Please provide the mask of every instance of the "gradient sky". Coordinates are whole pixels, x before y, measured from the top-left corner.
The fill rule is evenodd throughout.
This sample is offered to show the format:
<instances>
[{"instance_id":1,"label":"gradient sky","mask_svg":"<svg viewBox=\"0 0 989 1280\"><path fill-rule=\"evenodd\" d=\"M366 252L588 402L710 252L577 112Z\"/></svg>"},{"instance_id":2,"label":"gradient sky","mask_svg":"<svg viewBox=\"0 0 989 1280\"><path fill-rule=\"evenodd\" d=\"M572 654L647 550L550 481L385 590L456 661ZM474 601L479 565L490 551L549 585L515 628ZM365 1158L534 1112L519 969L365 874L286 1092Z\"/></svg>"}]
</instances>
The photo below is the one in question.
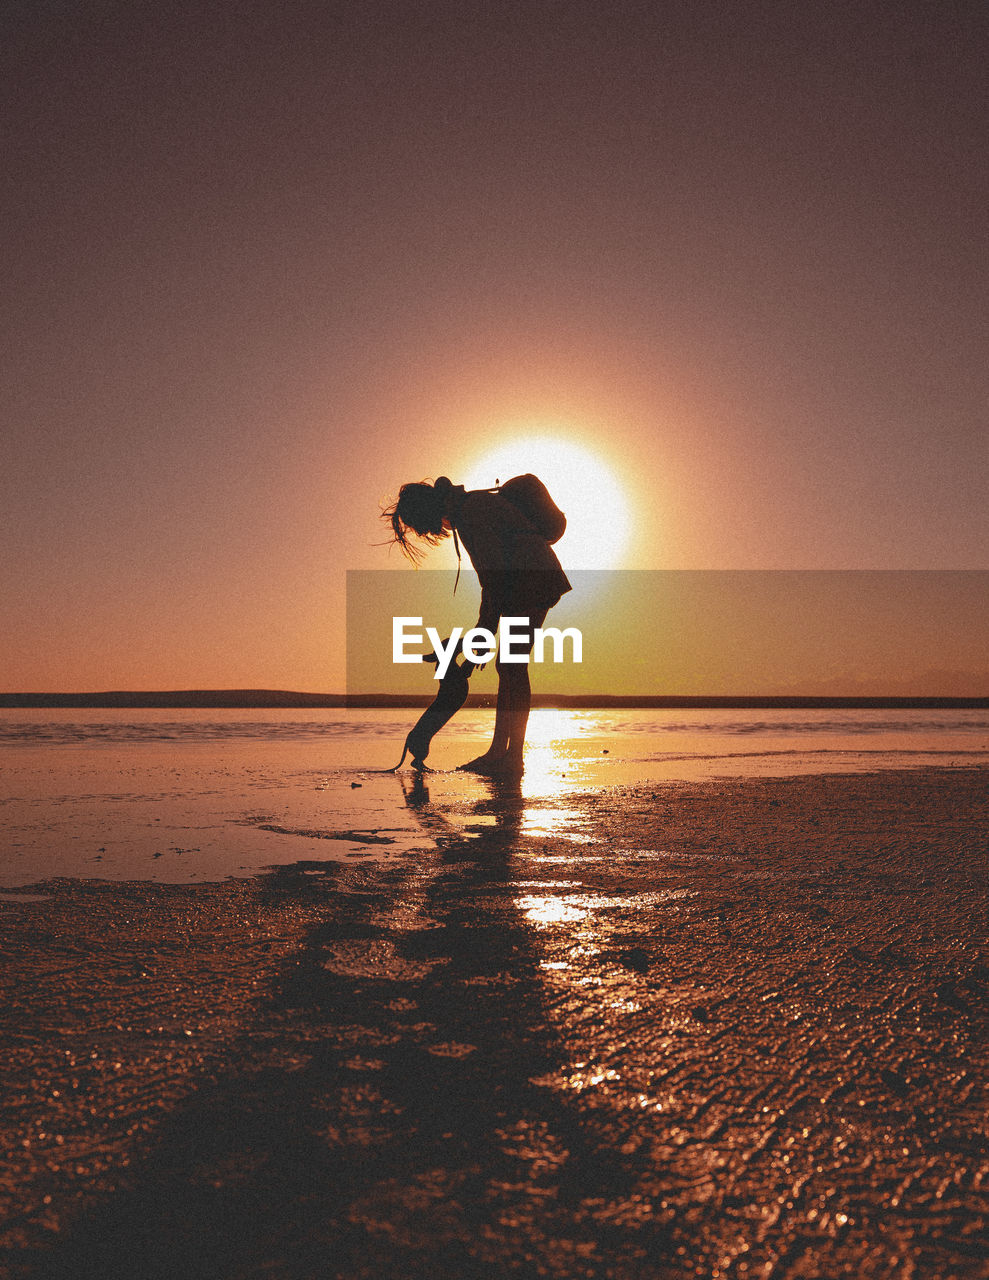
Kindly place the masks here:
<instances>
[{"instance_id":1,"label":"gradient sky","mask_svg":"<svg viewBox=\"0 0 989 1280\"><path fill-rule=\"evenodd\" d=\"M398 566L379 541L378 504L408 478L466 475L498 445L520 444L531 433L576 443L602 458L635 514L626 565L636 568L985 569L989 470L986 249L989 11L984 3L489 3L106 3L14 0L0 19L4 132L0 518L3 544L0 688L13 691L242 687L342 690L344 570Z\"/></svg>"}]
</instances>

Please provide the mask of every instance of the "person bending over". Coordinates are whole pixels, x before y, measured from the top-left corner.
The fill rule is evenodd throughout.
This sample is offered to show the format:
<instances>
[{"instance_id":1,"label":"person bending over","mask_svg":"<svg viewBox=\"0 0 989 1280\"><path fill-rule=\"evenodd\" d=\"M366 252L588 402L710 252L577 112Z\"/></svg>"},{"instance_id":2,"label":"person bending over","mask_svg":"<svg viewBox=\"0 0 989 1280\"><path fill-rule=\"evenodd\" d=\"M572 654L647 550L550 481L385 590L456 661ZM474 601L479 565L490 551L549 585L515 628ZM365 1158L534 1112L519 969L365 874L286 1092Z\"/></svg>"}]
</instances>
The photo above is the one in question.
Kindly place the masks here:
<instances>
[{"instance_id":1,"label":"person bending over","mask_svg":"<svg viewBox=\"0 0 989 1280\"><path fill-rule=\"evenodd\" d=\"M425 552L409 535L428 545L435 545L453 533L466 550L482 587L478 626L494 633L502 617L522 617L526 623L513 625L513 653L524 649L526 633L530 652L535 630L542 626L548 611L572 587L553 549L518 507L496 490L468 490L442 476L433 483L423 482L402 484L397 501L383 513L396 541L410 560L418 565ZM494 733L489 749L460 768L493 776L516 776L522 773L525 734L531 703L529 662L504 662L497 658L498 687Z\"/></svg>"}]
</instances>

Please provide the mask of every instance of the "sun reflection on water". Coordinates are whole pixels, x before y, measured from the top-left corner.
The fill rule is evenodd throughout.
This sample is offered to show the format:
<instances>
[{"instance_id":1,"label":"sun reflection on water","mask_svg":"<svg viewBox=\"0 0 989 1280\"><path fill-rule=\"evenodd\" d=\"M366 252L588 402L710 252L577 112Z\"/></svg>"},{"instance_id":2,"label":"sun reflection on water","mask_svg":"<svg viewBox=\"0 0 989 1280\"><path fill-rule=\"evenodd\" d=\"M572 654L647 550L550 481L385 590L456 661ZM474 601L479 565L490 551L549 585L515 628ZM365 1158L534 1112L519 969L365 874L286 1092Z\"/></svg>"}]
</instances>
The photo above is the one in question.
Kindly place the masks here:
<instances>
[{"instance_id":1,"label":"sun reflection on water","mask_svg":"<svg viewBox=\"0 0 989 1280\"><path fill-rule=\"evenodd\" d=\"M559 895L522 895L515 899L516 906L532 924L539 928L587 920L593 911L604 909L639 910L677 902L692 896L690 891L685 889L673 889L648 892L625 896L613 896L594 893Z\"/></svg>"},{"instance_id":2,"label":"sun reflection on water","mask_svg":"<svg viewBox=\"0 0 989 1280\"><path fill-rule=\"evenodd\" d=\"M522 813L520 824L521 833L529 836L552 837L564 837L573 843L587 843L590 837L576 829L582 822L581 816L577 810L566 807L533 807L527 806Z\"/></svg>"},{"instance_id":3,"label":"sun reflection on water","mask_svg":"<svg viewBox=\"0 0 989 1280\"><path fill-rule=\"evenodd\" d=\"M528 747L543 747L560 742L568 742L588 735L589 729L585 719L581 713L557 708L538 708L531 711L526 730L526 742Z\"/></svg>"},{"instance_id":4,"label":"sun reflection on water","mask_svg":"<svg viewBox=\"0 0 989 1280\"><path fill-rule=\"evenodd\" d=\"M524 799L562 795L577 787L573 742L587 734L587 726L577 714L571 711L548 708L538 708L531 713L526 732L525 772L522 781L522 794Z\"/></svg>"},{"instance_id":5,"label":"sun reflection on water","mask_svg":"<svg viewBox=\"0 0 989 1280\"><path fill-rule=\"evenodd\" d=\"M573 904L575 900L552 896L525 895L517 899L517 906L537 928L566 923L574 923L586 919L589 914L589 908Z\"/></svg>"},{"instance_id":6,"label":"sun reflection on water","mask_svg":"<svg viewBox=\"0 0 989 1280\"><path fill-rule=\"evenodd\" d=\"M586 735L587 727L576 712L540 707L531 713L527 728L525 770L521 780L521 798L525 804L521 816L521 832L528 836L565 838L583 843L589 838L579 830L586 825L576 809L560 803L565 797L581 788L573 744L574 740Z\"/></svg>"}]
</instances>

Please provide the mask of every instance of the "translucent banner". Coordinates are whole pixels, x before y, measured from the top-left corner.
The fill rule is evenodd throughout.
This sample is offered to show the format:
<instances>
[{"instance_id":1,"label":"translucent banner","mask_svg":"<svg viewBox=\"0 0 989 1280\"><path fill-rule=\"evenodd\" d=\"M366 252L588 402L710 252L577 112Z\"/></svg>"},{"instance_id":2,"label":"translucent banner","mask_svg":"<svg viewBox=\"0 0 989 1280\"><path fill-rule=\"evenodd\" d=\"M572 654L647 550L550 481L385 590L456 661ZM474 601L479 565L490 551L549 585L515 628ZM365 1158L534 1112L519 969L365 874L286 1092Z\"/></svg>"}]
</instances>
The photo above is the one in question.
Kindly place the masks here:
<instances>
[{"instance_id":1,"label":"translucent banner","mask_svg":"<svg viewBox=\"0 0 989 1280\"><path fill-rule=\"evenodd\" d=\"M543 626L567 637L562 644L551 634L530 663L533 694L581 697L783 697L985 698L989 693L989 571L673 571L571 572L572 589L549 613ZM453 572L402 570L348 572L347 597L347 694L351 697L431 696L436 690L435 665L415 660L452 635L460 639L478 624L480 592L475 574L465 569L455 592ZM493 660L471 677L472 694L494 694L497 678ZM396 662L396 635L400 630L403 659Z\"/></svg>"}]
</instances>

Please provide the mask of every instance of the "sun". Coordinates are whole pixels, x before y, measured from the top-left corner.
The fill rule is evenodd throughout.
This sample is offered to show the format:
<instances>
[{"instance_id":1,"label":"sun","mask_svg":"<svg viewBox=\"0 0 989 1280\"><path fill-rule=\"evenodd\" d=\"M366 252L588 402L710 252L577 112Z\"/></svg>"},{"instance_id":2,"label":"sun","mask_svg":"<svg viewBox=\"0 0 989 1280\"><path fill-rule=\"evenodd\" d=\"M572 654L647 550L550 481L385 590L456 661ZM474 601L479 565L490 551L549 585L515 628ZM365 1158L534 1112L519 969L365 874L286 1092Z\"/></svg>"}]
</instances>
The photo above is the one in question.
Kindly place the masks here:
<instances>
[{"instance_id":1,"label":"sun","mask_svg":"<svg viewBox=\"0 0 989 1280\"><path fill-rule=\"evenodd\" d=\"M553 499L567 517L567 531L554 547L565 569L612 569L620 567L629 541L632 523L628 498L616 476L602 459L590 450L567 439L546 434L531 436L520 434L484 454L461 478L468 488L486 488L519 474L532 472L545 483Z\"/></svg>"}]
</instances>

